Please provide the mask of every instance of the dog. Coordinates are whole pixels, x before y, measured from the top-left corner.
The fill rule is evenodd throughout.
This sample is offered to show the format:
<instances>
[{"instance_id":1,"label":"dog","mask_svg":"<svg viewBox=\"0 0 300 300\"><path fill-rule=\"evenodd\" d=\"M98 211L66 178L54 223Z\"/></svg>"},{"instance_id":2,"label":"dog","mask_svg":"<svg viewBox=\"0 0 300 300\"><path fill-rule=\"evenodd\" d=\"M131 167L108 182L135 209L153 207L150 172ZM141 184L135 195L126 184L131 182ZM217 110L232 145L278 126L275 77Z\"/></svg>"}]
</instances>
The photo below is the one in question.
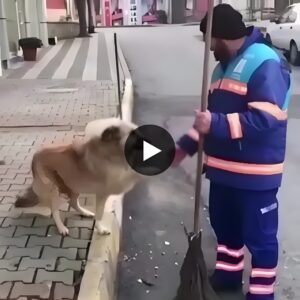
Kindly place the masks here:
<instances>
[{"instance_id":1,"label":"dog","mask_svg":"<svg viewBox=\"0 0 300 300\"><path fill-rule=\"evenodd\" d=\"M62 221L60 216L59 209L62 203L60 195L65 195L69 200L70 206L82 215L88 217L96 217L96 228L99 234L104 235L111 233L101 223L106 201L109 196L127 193L141 180L143 176L135 172L129 165L126 159L124 152L126 141L130 134L135 134L137 126L132 123L123 121L115 118L92 121L86 128L86 140L78 144L73 143L68 145L45 148L36 152L33 157L32 164L33 183L23 195L18 196L15 205L17 207L30 207L38 205L50 207L54 221L60 234L64 235L68 235L69 231ZM96 216L91 212L80 206L78 198L81 193L88 194L96 194ZM130 152L134 158L135 151L142 151L142 139L134 139L130 146Z\"/></svg>"}]
</instances>

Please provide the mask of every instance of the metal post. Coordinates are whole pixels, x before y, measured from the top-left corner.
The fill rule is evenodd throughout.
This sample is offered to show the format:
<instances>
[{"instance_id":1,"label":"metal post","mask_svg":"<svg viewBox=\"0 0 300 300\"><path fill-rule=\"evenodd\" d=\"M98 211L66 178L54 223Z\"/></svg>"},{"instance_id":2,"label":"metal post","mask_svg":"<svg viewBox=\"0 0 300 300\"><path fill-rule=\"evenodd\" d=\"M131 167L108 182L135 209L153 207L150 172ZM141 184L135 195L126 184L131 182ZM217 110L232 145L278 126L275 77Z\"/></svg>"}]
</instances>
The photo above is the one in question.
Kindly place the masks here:
<instances>
[{"instance_id":1,"label":"metal post","mask_svg":"<svg viewBox=\"0 0 300 300\"><path fill-rule=\"evenodd\" d=\"M119 111L119 115L121 120L123 119L122 110L121 92L120 84L120 80L119 63L118 46L117 38L117 34L115 32L114 34L114 38L115 56L116 65L117 79L117 89L118 93Z\"/></svg>"},{"instance_id":2,"label":"metal post","mask_svg":"<svg viewBox=\"0 0 300 300\"><path fill-rule=\"evenodd\" d=\"M208 14L207 23L207 27L205 39L205 52L204 56L203 77L202 85L201 108L202 113L207 110L207 102L209 86L208 87L209 82L209 78L210 54L211 42L212 22L213 18L214 0L209 0ZM200 220L201 193L202 185L203 160L203 144L200 140L199 143L198 153L197 174L196 179L195 200L194 223L194 233L198 233L201 227Z\"/></svg>"}]
</instances>

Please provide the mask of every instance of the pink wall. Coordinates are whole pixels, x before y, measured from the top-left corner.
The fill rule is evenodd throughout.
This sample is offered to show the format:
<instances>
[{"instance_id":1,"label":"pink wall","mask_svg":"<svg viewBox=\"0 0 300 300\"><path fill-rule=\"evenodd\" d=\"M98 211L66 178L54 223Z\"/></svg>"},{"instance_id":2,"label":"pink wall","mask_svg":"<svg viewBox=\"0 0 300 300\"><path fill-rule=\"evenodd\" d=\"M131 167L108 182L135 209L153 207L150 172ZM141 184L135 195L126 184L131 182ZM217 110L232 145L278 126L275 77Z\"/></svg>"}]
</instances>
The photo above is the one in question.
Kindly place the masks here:
<instances>
[{"instance_id":1,"label":"pink wall","mask_svg":"<svg viewBox=\"0 0 300 300\"><path fill-rule=\"evenodd\" d=\"M48 10L49 9L65 9L65 0L46 0Z\"/></svg>"},{"instance_id":2,"label":"pink wall","mask_svg":"<svg viewBox=\"0 0 300 300\"><path fill-rule=\"evenodd\" d=\"M196 0L196 12L197 16L202 18L205 14L207 12L208 6L208 0Z\"/></svg>"}]
</instances>

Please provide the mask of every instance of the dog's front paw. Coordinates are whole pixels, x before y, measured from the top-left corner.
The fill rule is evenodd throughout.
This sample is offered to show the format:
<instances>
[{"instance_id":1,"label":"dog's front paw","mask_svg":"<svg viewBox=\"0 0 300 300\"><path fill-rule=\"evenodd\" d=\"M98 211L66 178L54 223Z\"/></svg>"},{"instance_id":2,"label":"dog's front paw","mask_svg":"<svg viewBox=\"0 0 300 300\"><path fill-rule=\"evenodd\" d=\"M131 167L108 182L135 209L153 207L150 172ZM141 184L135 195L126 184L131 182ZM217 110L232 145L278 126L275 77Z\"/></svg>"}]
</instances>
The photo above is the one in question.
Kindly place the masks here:
<instances>
[{"instance_id":1,"label":"dog's front paw","mask_svg":"<svg viewBox=\"0 0 300 300\"><path fill-rule=\"evenodd\" d=\"M103 226L103 224L102 226L98 220L96 223L96 229L99 235L109 235L111 234L110 230Z\"/></svg>"},{"instance_id":2,"label":"dog's front paw","mask_svg":"<svg viewBox=\"0 0 300 300\"><path fill-rule=\"evenodd\" d=\"M58 228L58 232L62 235L65 236L69 235L69 229L67 227L63 226L59 226Z\"/></svg>"}]
</instances>

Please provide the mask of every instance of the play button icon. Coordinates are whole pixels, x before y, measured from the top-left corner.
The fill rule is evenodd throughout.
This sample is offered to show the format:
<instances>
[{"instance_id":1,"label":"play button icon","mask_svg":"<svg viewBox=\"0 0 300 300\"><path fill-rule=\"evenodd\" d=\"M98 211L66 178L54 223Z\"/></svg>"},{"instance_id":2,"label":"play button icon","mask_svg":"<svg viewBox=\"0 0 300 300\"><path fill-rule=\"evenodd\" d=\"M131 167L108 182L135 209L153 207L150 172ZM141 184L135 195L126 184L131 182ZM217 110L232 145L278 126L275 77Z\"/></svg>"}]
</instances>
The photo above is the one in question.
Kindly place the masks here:
<instances>
[{"instance_id":1,"label":"play button icon","mask_svg":"<svg viewBox=\"0 0 300 300\"><path fill-rule=\"evenodd\" d=\"M125 154L128 164L137 172L143 175L150 176L157 175L167 170L171 165L175 156L175 144L171 135L162 127L154 125L145 125L139 127L130 134L126 142L125 149Z\"/></svg>"},{"instance_id":2,"label":"play button icon","mask_svg":"<svg viewBox=\"0 0 300 300\"><path fill-rule=\"evenodd\" d=\"M145 141L143 141L143 161L145 161L151 158L159 153L161 153L161 150Z\"/></svg>"}]
</instances>

